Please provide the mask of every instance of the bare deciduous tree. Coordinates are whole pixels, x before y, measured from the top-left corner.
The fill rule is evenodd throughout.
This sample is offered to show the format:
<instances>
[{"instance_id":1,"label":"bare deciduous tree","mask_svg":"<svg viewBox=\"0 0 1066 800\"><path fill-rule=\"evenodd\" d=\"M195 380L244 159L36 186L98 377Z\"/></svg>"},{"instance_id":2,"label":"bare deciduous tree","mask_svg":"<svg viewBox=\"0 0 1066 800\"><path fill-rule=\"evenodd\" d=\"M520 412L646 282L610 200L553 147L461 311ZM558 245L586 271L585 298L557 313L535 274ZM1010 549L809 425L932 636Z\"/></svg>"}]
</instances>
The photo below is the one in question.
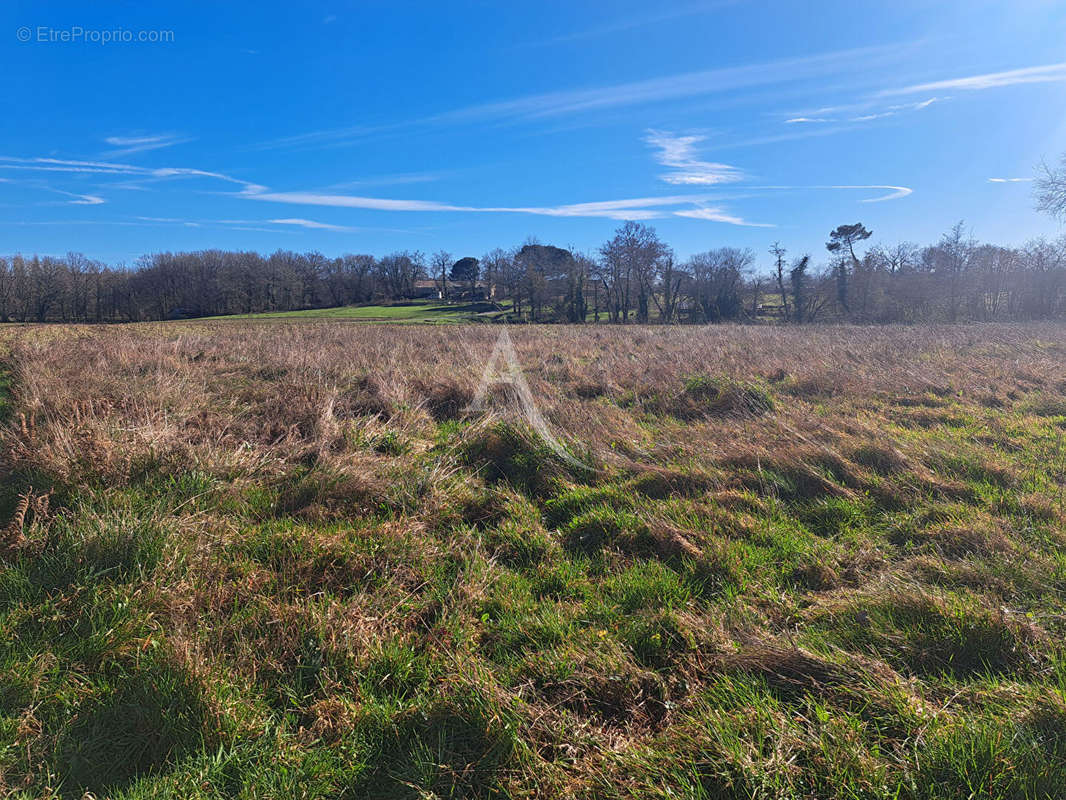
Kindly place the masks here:
<instances>
[{"instance_id":1,"label":"bare deciduous tree","mask_svg":"<svg viewBox=\"0 0 1066 800\"><path fill-rule=\"evenodd\" d=\"M669 249L658 237L653 228L633 221L628 221L616 231L614 237L599 250L606 267L600 276L613 299L612 321L628 322L633 300L636 299L636 322L645 323L649 321L651 298L657 279L661 260L669 253Z\"/></svg>"},{"instance_id":2,"label":"bare deciduous tree","mask_svg":"<svg viewBox=\"0 0 1066 800\"><path fill-rule=\"evenodd\" d=\"M785 248L781 246L779 242L774 242L769 252L775 257L775 278L781 301L781 308L782 318L787 322L789 319L789 312L788 297L785 285L785 281L784 258L787 252Z\"/></svg>"},{"instance_id":3,"label":"bare deciduous tree","mask_svg":"<svg viewBox=\"0 0 1066 800\"><path fill-rule=\"evenodd\" d=\"M446 301L448 300L448 271L453 261L451 253L441 250L433 254L431 258L431 270L440 293L440 298Z\"/></svg>"},{"instance_id":4,"label":"bare deciduous tree","mask_svg":"<svg viewBox=\"0 0 1066 800\"><path fill-rule=\"evenodd\" d=\"M1061 221L1066 222L1066 152L1060 158L1059 163L1055 168L1044 162L1035 183L1036 204L1038 209Z\"/></svg>"},{"instance_id":5,"label":"bare deciduous tree","mask_svg":"<svg viewBox=\"0 0 1066 800\"><path fill-rule=\"evenodd\" d=\"M753 251L727 247L723 247L693 256L687 263L687 270L692 276L692 300L703 322L716 322L738 318L742 312L741 292L743 284L743 275L754 262L755 257Z\"/></svg>"}]
</instances>

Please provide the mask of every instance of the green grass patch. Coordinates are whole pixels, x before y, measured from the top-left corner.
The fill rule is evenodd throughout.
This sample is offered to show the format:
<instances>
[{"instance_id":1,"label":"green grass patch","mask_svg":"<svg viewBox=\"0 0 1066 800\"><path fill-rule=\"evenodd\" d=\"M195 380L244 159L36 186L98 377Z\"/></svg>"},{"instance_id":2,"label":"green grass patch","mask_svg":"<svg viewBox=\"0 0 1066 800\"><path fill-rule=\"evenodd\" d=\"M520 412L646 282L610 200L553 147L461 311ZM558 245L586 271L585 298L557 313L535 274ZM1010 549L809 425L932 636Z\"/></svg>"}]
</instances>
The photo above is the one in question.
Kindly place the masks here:
<instances>
[{"instance_id":1,"label":"green grass patch","mask_svg":"<svg viewBox=\"0 0 1066 800\"><path fill-rule=\"evenodd\" d=\"M448 303L413 301L383 305L360 305L282 312L268 312L244 315L232 315L209 318L213 320L242 321L248 322L323 321L376 323L453 324L493 319L501 313L497 305L486 302ZM189 320L193 324L199 320Z\"/></svg>"},{"instance_id":2,"label":"green grass patch","mask_svg":"<svg viewBox=\"0 0 1066 800\"><path fill-rule=\"evenodd\" d=\"M929 595L896 593L852 600L838 610L819 612L812 622L811 632L824 641L869 653L912 675L948 675L963 678L986 674L1026 676L1041 662L1045 655L1036 634L1026 621L989 609L965 595L951 594L939 597Z\"/></svg>"}]
</instances>

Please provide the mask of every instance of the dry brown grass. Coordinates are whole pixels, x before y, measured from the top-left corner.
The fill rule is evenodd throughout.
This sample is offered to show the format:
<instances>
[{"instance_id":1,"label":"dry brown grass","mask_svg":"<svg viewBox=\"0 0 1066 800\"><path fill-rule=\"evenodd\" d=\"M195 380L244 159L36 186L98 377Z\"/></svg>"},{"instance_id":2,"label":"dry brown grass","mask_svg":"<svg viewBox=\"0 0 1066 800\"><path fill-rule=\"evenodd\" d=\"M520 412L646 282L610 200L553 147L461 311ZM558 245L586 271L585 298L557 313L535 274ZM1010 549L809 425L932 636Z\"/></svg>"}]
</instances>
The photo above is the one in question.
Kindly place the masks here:
<instances>
[{"instance_id":1,"label":"dry brown grass","mask_svg":"<svg viewBox=\"0 0 1066 800\"><path fill-rule=\"evenodd\" d=\"M1004 695L1019 725L1057 725L1019 712L1032 701L1053 709L1061 632L1066 454L1056 411L1066 379L1066 338L1058 325L921 328L687 328L529 327L509 331L534 398L554 434L591 469L561 459L498 403L489 413L469 410L499 328L308 325L197 324L25 330L9 340L14 412L0 433L6 491L0 569L45 570L62 542L73 569L89 562L91 581L124 580L141 623L114 651L126 660L157 647L208 699L188 703L215 741L242 742L273 733L285 767L363 747L402 779L366 764L357 786L474 795L672 796L669 792L731 796L835 796L881 796L924 774L923 736L947 748L962 719L979 719L995 734L994 698ZM47 720L30 704L32 751L11 774L37 789L33 772L55 764ZM163 538L141 575L128 563L137 521ZM94 594L57 579L59 612L45 604L44 620ZM1000 766L1029 755L1002 747ZM434 777L409 773L412 764L430 764ZM963 710L954 697L964 690L975 699Z\"/></svg>"},{"instance_id":2,"label":"dry brown grass","mask_svg":"<svg viewBox=\"0 0 1066 800\"><path fill-rule=\"evenodd\" d=\"M129 476L146 459L195 464L230 475L269 472L277 463L343 449L341 427L347 425L368 435L384 420L398 438L423 439L435 420L458 418L473 393L498 331L485 327L413 328L316 324L277 326L99 328L17 344L19 435L6 437L19 462L36 461L73 478L87 469L96 475ZM697 458L705 464L739 456L756 464L792 453L837 452L842 441L855 438L839 428L861 426L865 415L828 417L818 411L824 396L844 397L840 413L869 404L869 398L942 396L978 400L992 388L1035 379L1052 386L1066 373L1057 327L1036 325L938 328L816 328L799 330L735 327L694 329L532 328L511 331L517 351L536 399L554 429L603 450L634 454L644 464ZM745 381L777 375L778 407L770 417L723 417L711 413L694 424L659 426L653 438L633 420L646 410L634 399L650 393L666 398L677 396L692 375ZM890 456L857 452L856 460L878 473L892 468L900 459L895 443L862 439L862 445L889 448Z\"/></svg>"}]
</instances>

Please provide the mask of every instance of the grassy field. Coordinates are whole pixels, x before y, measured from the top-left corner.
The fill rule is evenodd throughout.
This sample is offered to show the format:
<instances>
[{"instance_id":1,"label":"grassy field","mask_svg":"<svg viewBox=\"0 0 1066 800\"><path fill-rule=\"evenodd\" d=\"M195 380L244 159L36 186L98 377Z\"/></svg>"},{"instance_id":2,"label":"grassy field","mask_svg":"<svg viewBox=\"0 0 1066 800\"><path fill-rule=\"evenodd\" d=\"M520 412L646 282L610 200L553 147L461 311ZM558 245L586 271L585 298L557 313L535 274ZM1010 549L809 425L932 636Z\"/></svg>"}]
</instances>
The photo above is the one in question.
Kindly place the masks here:
<instances>
[{"instance_id":1,"label":"grassy field","mask_svg":"<svg viewBox=\"0 0 1066 800\"><path fill-rule=\"evenodd\" d=\"M657 798L1059 798L1066 786L1066 327L1053 325L916 328L628 328L523 327L511 331L532 395L570 457L559 456L511 410L512 392L496 386L484 411L467 411L500 329L488 326L278 325L202 322L94 328L25 327L0 331L0 408L5 416L0 445L0 794L17 797L218 798L652 797Z\"/></svg>"},{"instance_id":2,"label":"grassy field","mask_svg":"<svg viewBox=\"0 0 1066 800\"><path fill-rule=\"evenodd\" d=\"M210 319L217 320L253 322L264 321L300 321L315 320L346 321L366 323L386 323L454 324L470 322L497 317L501 313L497 305L486 302L445 303L412 301L413 302L384 305L366 305L254 314L217 317Z\"/></svg>"}]
</instances>

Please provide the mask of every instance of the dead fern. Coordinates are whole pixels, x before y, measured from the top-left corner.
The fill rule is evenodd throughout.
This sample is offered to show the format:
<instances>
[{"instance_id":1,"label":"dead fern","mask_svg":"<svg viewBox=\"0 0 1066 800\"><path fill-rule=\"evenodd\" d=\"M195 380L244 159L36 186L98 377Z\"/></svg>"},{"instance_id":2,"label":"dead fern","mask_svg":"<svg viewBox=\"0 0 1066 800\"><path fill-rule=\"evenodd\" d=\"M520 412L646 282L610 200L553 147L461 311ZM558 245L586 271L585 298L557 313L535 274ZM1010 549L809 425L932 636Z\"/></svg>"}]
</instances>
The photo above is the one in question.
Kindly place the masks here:
<instances>
[{"instance_id":1,"label":"dead fern","mask_svg":"<svg viewBox=\"0 0 1066 800\"><path fill-rule=\"evenodd\" d=\"M32 519L36 521L43 521L48 517L51 492L36 494L31 486L25 493L20 494L12 518L0 534L0 556L6 556L24 547L26 543L25 531L27 518L32 514Z\"/></svg>"}]
</instances>

